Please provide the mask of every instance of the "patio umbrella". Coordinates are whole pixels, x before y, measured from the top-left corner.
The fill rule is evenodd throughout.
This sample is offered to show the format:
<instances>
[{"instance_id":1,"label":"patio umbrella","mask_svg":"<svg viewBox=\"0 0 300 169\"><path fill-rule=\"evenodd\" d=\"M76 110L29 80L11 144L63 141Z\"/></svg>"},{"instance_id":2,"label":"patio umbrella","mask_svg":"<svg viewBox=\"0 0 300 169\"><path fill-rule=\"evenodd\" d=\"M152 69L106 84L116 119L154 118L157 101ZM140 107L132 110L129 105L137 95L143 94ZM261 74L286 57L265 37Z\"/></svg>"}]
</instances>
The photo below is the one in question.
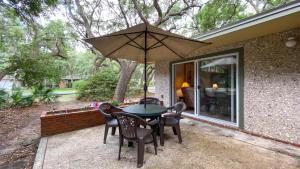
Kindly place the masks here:
<instances>
[{"instance_id":1,"label":"patio umbrella","mask_svg":"<svg viewBox=\"0 0 300 169\"><path fill-rule=\"evenodd\" d=\"M186 38L182 36L175 34L145 23L134 26L123 30L99 37L85 39L85 41L91 44L95 48L101 52L104 57L113 58L117 59L118 58L131 60L146 64L145 65L144 72L144 98L146 99L147 86L147 82L146 71L147 63L162 60L183 59L196 49L209 44L208 43Z\"/></svg>"}]
</instances>

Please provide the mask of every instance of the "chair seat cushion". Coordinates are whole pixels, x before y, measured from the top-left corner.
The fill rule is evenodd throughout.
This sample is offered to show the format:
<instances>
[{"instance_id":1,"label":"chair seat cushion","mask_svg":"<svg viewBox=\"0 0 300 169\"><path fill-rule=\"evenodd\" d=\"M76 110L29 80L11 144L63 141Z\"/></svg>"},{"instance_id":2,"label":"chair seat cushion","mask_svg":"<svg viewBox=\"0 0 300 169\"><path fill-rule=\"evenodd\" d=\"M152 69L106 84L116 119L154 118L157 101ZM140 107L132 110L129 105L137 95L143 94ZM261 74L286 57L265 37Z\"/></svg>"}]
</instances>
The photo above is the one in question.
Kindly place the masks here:
<instances>
[{"instance_id":1,"label":"chair seat cushion","mask_svg":"<svg viewBox=\"0 0 300 169\"><path fill-rule=\"evenodd\" d=\"M175 125L179 123L179 120L175 118L162 118L161 123L166 126L171 126Z\"/></svg>"},{"instance_id":2,"label":"chair seat cushion","mask_svg":"<svg viewBox=\"0 0 300 169\"><path fill-rule=\"evenodd\" d=\"M146 137L147 136L152 134L152 129L141 128L137 128L137 137L140 139L142 139Z\"/></svg>"},{"instance_id":3,"label":"chair seat cushion","mask_svg":"<svg viewBox=\"0 0 300 169\"><path fill-rule=\"evenodd\" d=\"M114 127L118 127L118 123L117 119L110 119L112 120L108 120L107 123L109 126Z\"/></svg>"}]
</instances>

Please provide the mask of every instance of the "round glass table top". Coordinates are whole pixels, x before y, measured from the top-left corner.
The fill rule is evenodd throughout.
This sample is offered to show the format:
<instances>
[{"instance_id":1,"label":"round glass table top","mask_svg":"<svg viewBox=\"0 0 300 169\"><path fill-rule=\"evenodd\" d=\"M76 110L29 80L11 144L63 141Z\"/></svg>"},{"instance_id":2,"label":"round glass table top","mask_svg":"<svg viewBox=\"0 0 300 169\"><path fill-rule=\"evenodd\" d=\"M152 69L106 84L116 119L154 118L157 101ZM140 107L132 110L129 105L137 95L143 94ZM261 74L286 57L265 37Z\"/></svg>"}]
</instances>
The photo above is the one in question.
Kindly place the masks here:
<instances>
[{"instance_id":1,"label":"round glass table top","mask_svg":"<svg viewBox=\"0 0 300 169\"><path fill-rule=\"evenodd\" d=\"M163 113L167 112L167 108L159 105L151 104L147 104L145 110L144 104L134 104L136 105L131 105L122 109L124 112L136 115L142 117L148 117L159 116Z\"/></svg>"}]
</instances>

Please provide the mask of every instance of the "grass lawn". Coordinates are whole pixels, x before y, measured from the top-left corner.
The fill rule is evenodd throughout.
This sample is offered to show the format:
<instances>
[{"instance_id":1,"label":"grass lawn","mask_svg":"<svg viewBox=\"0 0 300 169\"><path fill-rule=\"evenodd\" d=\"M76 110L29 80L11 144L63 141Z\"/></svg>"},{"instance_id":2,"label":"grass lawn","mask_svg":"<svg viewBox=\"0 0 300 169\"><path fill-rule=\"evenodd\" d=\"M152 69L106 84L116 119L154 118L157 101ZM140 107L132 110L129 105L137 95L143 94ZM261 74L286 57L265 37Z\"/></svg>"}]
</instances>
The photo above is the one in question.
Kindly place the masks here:
<instances>
[{"instance_id":1,"label":"grass lawn","mask_svg":"<svg viewBox=\"0 0 300 169\"><path fill-rule=\"evenodd\" d=\"M77 92L77 90L73 88L55 88L54 90L53 88L53 93L56 94L60 95L69 94L76 94ZM23 90L22 90L24 95L28 95L32 94L32 90L30 89L25 89Z\"/></svg>"},{"instance_id":2,"label":"grass lawn","mask_svg":"<svg viewBox=\"0 0 300 169\"><path fill-rule=\"evenodd\" d=\"M53 91L53 93L58 94L66 94L73 93L77 93L77 90L73 88L55 88Z\"/></svg>"}]
</instances>

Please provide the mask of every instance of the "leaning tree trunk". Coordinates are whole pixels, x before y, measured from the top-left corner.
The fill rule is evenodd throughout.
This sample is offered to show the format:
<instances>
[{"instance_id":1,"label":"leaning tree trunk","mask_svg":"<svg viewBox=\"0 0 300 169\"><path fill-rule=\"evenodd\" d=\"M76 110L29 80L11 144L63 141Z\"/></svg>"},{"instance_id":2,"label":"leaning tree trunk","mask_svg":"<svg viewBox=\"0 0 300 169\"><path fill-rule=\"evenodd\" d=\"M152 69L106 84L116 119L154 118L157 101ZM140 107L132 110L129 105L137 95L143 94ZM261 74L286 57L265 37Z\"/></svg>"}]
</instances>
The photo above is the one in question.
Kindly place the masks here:
<instances>
[{"instance_id":1,"label":"leaning tree trunk","mask_svg":"<svg viewBox=\"0 0 300 169\"><path fill-rule=\"evenodd\" d=\"M116 89L115 88L114 99L115 100L119 102L123 102L124 100L127 88L128 85L132 75L135 69L136 69L137 63L130 61L123 60L119 60L119 62L121 69L120 73L119 78Z\"/></svg>"},{"instance_id":2,"label":"leaning tree trunk","mask_svg":"<svg viewBox=\"0 0 300 169\"><path fill-rule=\"evenodd\" d=\"M6 71L0 71L0 81L3 79L6 74Z\"/></svg>"}]
</instances>

